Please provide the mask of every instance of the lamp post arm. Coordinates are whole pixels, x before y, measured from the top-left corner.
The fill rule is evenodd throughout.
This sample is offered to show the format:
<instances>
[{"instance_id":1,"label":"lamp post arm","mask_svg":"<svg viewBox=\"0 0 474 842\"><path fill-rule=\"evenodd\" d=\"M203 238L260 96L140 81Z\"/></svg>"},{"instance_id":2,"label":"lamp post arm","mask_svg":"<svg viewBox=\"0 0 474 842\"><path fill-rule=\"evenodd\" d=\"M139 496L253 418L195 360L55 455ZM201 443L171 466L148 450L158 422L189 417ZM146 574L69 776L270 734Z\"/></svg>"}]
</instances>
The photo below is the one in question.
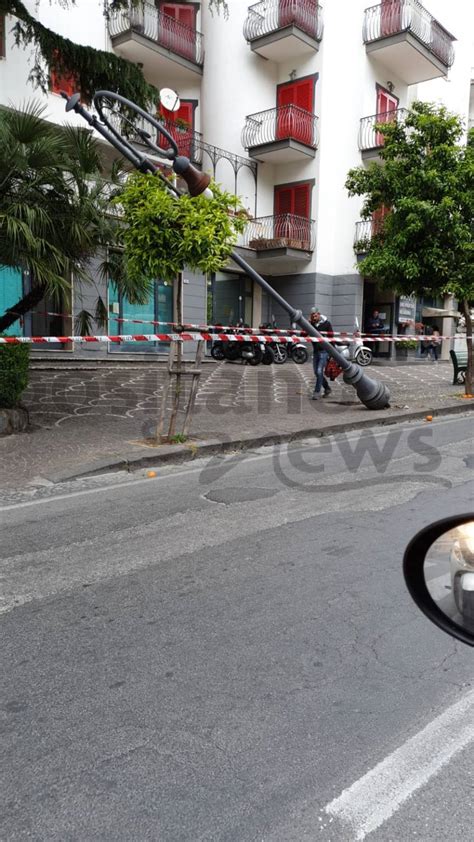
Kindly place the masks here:
<instances>
[{"instance_id":1,"label":"lamp post arm","mask_svg":"<svg viewBox=\"0 0 474 842\"><path fill-rule=\"evenodd\" d=\"M319 339L319 343L338 364L344 373L343 378L346 383L354 387L360 400L368 409L383 409L389 406L390 393L386 385L367 376L360 366L348 360L303 317L302 312L296 310L236 252L232 252L231 257L235 263L289 314L291 321L300 325L309 335ZM166 186L171 191L180 198L181 193L160 171L158 167L145 156L140 153L122 137L118 137L109 128L88 112L80 103L80 94L75 94L70 97L62 92L63 97L67 102L66 111L74 111L84 118L88 124L100 134L141 172L155 174ZM113 94L116 99L129 107L133 107L139 115L147 117L166 137L168 134L158 121L150 117L137 106L120 96ZM174 154L173 164L180 160L189 164L189 161ZM177 153L177 148L173 140L173 149L169 151ZM100 92L95 95L106 94L110 92Z\"/></svg>"},{"instance_id":2,"label":"lamp post arm","mask_svg":"<svg viewBox=\"0 0 474 842\"><path fill-rule=\"evenodd\" d=\"M333 358L344 372L343 376L344 382L354 387L361 402L369 409L383 409L389 407L390 393L386 385L377 380L370 378L356 363L352 362L342 355L332 343L327 341L307 319L287 301L239 255L233 251L231 255L232 260L274 300L287 312L290 317L291 322L296 322L310 335L320 340L318 344L328 352L329 356Z\"/></svg>"},{"instance_id":3,"label":"lamp post arm","mask_svg":"<svg viewBox=\"0 0 474 842\"><path fill-rule=\"evenodd\" d=\"M253 280L276 302L288 313L291 323L297 323L309 335L319 339L318 345L328 352L338 363L343 371L349 371L351 367L351 362L338 351L331 342L327 341L307 319L303 316L301 311L296 309L291 305L262 277L239 255L235 251L231 255L232 260L244 270L249 276Z\"/></svg>"}]
</instances>

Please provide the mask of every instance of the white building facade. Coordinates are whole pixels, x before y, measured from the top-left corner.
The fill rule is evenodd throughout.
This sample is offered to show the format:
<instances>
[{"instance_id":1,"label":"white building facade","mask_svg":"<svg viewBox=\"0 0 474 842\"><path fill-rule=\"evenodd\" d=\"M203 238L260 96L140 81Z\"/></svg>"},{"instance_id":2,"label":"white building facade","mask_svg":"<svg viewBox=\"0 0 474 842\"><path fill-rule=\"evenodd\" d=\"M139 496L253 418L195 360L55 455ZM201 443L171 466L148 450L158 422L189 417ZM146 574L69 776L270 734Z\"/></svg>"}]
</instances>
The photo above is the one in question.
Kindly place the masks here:
<instances>
[{"instance_id":1,"label":"white building facade","mask_svg":"<svg viewBox=\"0 0 474 842\"><path fill-rule=\"evenodd\" d=\"M244 0L229 0L229 18L210 13L207 3L146 3L105 20L101 0L77 0L77 6L67 11L41 0L38 13L45 25L79 43L110 50L142 66L146 79L160 89L168 86L177 92L182 105L177 113L162 112L181 150L227 189L238 194L252 217L239 243L239 251L290 303L306 312L315 304L330 318L335 329L351 329L357 317L363 326L374 307L384 314L386 326L394 333L409 316L420 321L423 303L438 307L442 302L410 302L384 291L357 271L357 256L376 221L360 222L361 198L349 198L344 184L349 169L378 158L381 140L373 128L376 121L398 119L416 98L444 104L467 121L474 115L471 91L474 8L470 0L427 0L428 9L415 0L384 0L366 9L365 0L326 0L324 8L315 0L266 0L250 5ZM185 271L184 319L191 322L234 324L240 319L253 326L272 321L286 328L287 318L232 264L211 279ZM50 120L65 122L64 103L56 91L44 96L27 82L30 56L13 45L12 19L5 20L0 41L0 104L17 106L32 97L46 99ZM103 290L111 317L173 320L173 290L156 278L156 292L148 306L134 307L114 297L113 286ZM24 332L57 332L60 326L40 316L25 321ZM86 309L95 291L75 291L74 310ZM83 122L74 113L66 118L79 125ZM133 329L125 324L121 332L130 334ZM61 325L63 333L69 326L66 319Z\"/></svg>"}]
</instances>

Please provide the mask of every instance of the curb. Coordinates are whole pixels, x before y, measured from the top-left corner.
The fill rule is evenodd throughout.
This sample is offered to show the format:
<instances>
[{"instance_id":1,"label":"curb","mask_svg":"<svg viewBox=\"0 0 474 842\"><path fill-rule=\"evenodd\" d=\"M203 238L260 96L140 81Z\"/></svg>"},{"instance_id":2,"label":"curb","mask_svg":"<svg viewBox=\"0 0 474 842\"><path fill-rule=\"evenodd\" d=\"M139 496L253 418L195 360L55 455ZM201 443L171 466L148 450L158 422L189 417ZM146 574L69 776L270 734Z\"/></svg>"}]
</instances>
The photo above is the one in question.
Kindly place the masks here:
<instances>
[{"instance_id":1,"label":"curb","mask_svg":"<svg viewBox=\"0 0 474 842\"><path fill-rule=\"evenodd\" d=\"M296 431L281 433L268 433L257 436L244 436L239 439L223 441L216 439L180 445L164 445L149 455L130 457L123 456L115 458L108 457L88 463L73 471L66 471L53 474L44 474L45 478L55 484L79 478L85 478L109 471L123 470L130 472L149 466L180 464L193 461L200 458L232 452L245 451L260 447L288 443L308 438L324 437L361 429L390 426L400 422L427 418L427 410L416 410L385 417L369 418L357 421L331 425L323 429L316 427L303 428ZM457 404L431 410L432 418L468 413L474 410L474 403L463 405Z\"/></svg>"}]
</instances>

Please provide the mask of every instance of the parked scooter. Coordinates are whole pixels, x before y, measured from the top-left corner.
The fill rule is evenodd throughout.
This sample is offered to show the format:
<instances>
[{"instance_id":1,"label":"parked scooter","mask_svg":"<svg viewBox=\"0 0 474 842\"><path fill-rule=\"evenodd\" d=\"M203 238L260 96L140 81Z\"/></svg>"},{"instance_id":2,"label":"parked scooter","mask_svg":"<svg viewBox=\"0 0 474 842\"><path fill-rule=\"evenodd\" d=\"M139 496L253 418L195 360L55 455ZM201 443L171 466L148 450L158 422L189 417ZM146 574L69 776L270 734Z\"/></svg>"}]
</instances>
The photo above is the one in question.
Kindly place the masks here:
<instances>
[{"instance_id":1,"label":"parked scooter","mask_svg":"<svg viewBox=\"0 0 474 842\"><path fill-rule=\"evenodd\" d=\"M271 343L267 343L267 347L271 348L273 352L275 364L284 364L289 358L296 363L301 364L306 362L309 356L306 343L300 342L290 342L276 341ZM263 329L271 329L276 327L270 323L259 326Z\"/></svg>"},{"instance_id":2,"label":"parked scooter","mask_svg":"<svg viewBox=\"0 0 474 842\"><path fill-rule=\"evenodd\" d=\"M273 349L264 342L258 342L250 341L249 342L216 340L211 347L211 355L215 360L220 361L227 360L233 362L242 359L244 363L252 366L256 366L260 364L269 365L274 362L274 356ZM239 333L239 328L226 330L229 333Z\"/></svg>"},{"instance_id":3,"label":"parked scooter","mask_svg":"<svg viewBox=\"0 0 474 842\"><path fill-rule=\"evenodd\" d=\"M359 324L356 318L354 328L354 332L351 340L347 344L341 345L338 342L338 349L343 355L347 359L356 363L362 367L368 366L372 362L373 356L372 349L364 345L363 340L361 337Z\"/></svg>"}]
</instances>

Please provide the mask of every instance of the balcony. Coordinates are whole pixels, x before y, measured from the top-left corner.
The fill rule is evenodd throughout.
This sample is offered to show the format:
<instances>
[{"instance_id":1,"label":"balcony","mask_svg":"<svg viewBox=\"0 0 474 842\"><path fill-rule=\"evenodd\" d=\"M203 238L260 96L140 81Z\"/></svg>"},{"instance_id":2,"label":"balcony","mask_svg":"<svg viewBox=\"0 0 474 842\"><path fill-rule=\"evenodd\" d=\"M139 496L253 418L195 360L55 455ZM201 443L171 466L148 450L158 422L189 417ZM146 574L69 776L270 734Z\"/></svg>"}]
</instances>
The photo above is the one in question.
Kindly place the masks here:
<instances>
[{"instance_id":1,"label":"balcony","mask_svg":"<svg viewBox=\"0 0 474 842\"><path fill-rule=\"evenodd\" d=\"M454 60L453 37L417 0L385 0L379 4L365 10L363 36L367 53L406 84L414 84L438 77L445 77Z\"/></svg>"},{"instance_id":2,"label":"balcony","mask_svg":"<svg viewBox=\"0 0 474 842\"><path fill-rule=\"evenodd\" d=\"M171 84L173 88L180 83L191 82L201 75L204 57L203 40L202 34L163 13L153 5L145 3L114 12L110 15L108 27L113 48L118 54L132 62L141 64L147 80L159 87Z\"/></svg>"},{"instance_id":3,"label":"balcony","mask_svg":"<svg viewBox=\"0 0 474 842\"><path fill-rule=\"evenodd\" d=\"M360 123L358 143L363 159L375 159L379 157L379 153L384 144L384 138L382 134L376 130L376 125L394 122L403 122L409 113L407 109L399 109L377 114L367 117L362 118Z\"/></svg>"},{"instance_id":4,"label":"balcony","mask_svg":"<svg viewBox=\"0 0 474 842\"><path fill-rule=\"evenodd\" d=\"M306 159L315 157L317 145L317 116L294 105L285 105L247 116L246 121L242 134L242 144L252 158L277 164Z\"/></svg>"},{"instance_id":5,"label":"balcony","mask_svg":"<svg viewBox=\"0 0 474 842\"><path fill-rule=\"evenodd\" d=\"M362 257L367 253L374 230L374 224L371 218L357 221L355 230L354 243L353 245L356 255Z\"/></svg>"},{"instance_id":6,"label":"balcony","mask_svg":"<svg viewBox=\"0 0 474 842\"><path fill-rule=\"evenodd\" d=\"M238 245L249 264L264 273L273 274L297 273L303 265L310 261L315 247L315 221L307 218L292 214L280 214L271 216L257 218L251 221L239 241Z\"/></svg>"},{"instance_id":7,"label":"balcony","mask_svg":"<svg viewBox=\"0 0 474 842\"><path fill-rule=\"evenodd\" d=\"M249 7L243 31L252 51L269 60L276 62L281 62L318 51L323 32L322 9L317 0L264 0Z\"/></svg>"},{"instance_id":8,"label":"balcony","mask_svg":"<svg viewBox=\"0 0 474 842\"><path fill-rule=\"evenodd\" d=\"M158 117L160 121L175 140L178 148L178 154L188 157L192 163L201 166L202 162L202 150L205 145L202 141L202 134L187 128L178 126L176 122ZM150 136L151 125L146 121L140 118L134 120L132 124L127 118L123 118L119 111L108 113L108 119L113 127L129 141L140 152L150 157L160 157L150 149L145 142L142 135ZM152 140L157 146L165 151L169 148L169 143L158 131Z\"/></svg>"}]
</instances>

